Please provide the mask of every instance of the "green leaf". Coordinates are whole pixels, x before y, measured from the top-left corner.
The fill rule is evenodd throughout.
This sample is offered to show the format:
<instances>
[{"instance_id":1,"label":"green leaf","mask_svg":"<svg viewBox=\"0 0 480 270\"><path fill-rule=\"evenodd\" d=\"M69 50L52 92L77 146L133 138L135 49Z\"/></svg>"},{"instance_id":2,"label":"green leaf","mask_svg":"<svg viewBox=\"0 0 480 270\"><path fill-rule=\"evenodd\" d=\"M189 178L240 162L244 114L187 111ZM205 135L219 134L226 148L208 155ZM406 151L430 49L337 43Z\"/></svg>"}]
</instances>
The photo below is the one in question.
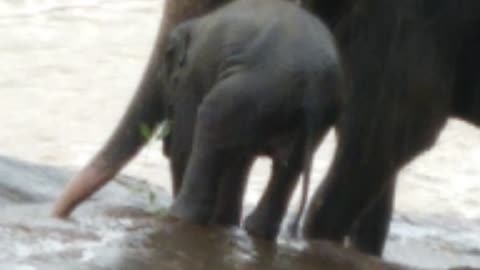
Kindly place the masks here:
<instances>
[{"instance_id":1,"label":"green leaf","mask_svg":"<svg viewBox=\"0 0 480 270\"><path fill-rule=\"evenodd\" d=\"M148 125L144 123L140 123L140 132L142 136L143 136L145 140L149 140L151 137L153 133L153 131Z\"/></svg>"}]
</instances>

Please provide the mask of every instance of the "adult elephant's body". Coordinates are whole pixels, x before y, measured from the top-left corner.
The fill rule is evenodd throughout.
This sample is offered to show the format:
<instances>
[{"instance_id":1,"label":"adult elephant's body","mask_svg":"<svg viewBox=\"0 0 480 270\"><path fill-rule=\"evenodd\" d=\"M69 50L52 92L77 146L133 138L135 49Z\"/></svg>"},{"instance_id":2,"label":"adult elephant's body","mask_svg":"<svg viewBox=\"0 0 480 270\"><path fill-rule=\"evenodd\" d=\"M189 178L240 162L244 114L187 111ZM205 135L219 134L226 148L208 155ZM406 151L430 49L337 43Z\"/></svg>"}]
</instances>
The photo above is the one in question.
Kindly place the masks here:
<instances>
[{"instance_id":1,"label":"adult elephant's body","mask_svg":"<svg viewBox=\"0 0 480 270\"><path fill-rule=\"evenodd\" d=\"M433 144L449 116L456 116L478 125L480 121L480 72L476 64L480 59L478 48L480 44L480 2L473 0L452 1L448 0L423 1L413 0L372 0L368 1L343 1L345 13L330 13L332 25L352 80L352 87L348 93L342 117L337 124L339 142L332 165L322 186L315 194L305 222L304 233L309 237L340 240L353 230L353 243L359 248L370 253L381 254L392 210L395 179L398 171L413 158Z\"/></svg>"}]
</instances>

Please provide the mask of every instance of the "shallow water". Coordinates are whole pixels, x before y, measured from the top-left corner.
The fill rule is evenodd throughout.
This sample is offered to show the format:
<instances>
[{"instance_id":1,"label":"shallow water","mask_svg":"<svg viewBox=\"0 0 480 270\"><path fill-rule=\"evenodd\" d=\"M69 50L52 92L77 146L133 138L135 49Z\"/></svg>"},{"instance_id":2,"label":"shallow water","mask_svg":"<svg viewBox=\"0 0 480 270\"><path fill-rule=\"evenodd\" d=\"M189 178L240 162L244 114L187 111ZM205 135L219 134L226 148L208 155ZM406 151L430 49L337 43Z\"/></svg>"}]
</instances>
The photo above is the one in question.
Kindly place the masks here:
<instances>
[{"instance_id":1,"label":"shallow water","mask_svg":"<svg viewBox=\"0 0 480 270\"><path fill-rule=\"evenodd\" d=\"M97 193L76 212L73 219L66 220L52 219L47 216L51 201L60 191L73 171L62 168L33 164L0 156L0 196L2 200L0 222L0 269L16 270L21 269L49 270L56 269L81 269L100 270L104 269L127 270L135 269L148 270L160 269L164 270L255 269L269 270L296 269L314 269L335 270L339 269L362 270L398 270L406 268L383 263L376 259L323 242L311 242L300 250L297 246L302 242L292 241L288 244L276 245L271 242L252 239L241 228L229 228L198 226L165 217L166 207L172 199L162 188L140 179L119 176L101 191ZM155 201L145 200L150 191L157 195Z\"/></svg>"},{"instance_id":2,"label":"shallow water","mask_svg":"<svg viewBox=\"0 0 480 270\"><path fill-rule=\"evenodd\" d=\"M23 0L0 0L0 93L1 123L0 140L2 144L0 154L56 165L81 166L91 157L107 138L134 92L149 55L157 29L164 1L146 0ZM480 131L460 121L450 121L435 147L402 171L396 203L396 214L386 252L387 259L435 269L457 264L480 266L480 183L477 178L480 174ZM154 142L141 153L124 171L128 174L148 179L170 189L168 164L162 156L160 143ZM268 174L269 162L261 158L251 175L246 204L253 206L262 191ZM330 160L335 144L331 134L316 155L313 178L320 181Z\"/></svg>"}]
</instances>

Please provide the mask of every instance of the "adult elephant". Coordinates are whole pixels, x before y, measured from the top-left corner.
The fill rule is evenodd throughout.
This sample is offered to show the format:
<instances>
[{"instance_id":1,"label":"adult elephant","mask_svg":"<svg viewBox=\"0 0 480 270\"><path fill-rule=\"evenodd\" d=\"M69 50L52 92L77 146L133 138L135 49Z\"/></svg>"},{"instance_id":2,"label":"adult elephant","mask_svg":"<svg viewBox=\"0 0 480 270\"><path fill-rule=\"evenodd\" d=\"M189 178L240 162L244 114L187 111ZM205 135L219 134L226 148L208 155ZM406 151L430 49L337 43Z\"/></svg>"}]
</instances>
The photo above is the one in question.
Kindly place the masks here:
<instances>
[{"instance_id":1,"label":"adult elephant","mask_svg":"<svg viewBox=\"0 0 480 270\"><path fill-rule=\"evenodd\" d=\"M480 1L474 0L334 0L304 0L306 7L324 19L334 31L352 82L344 112L337 124L339 144L324 184L316 193L307 214L304 229L305 236L342 241L348 234L353 245L366 252L381 255L391 216L396 175L401 168L419 153L432 145L448 117L455 116L466 120L476 125L480 124L480 100L477 63L480 59L477 49L480 44L479 26ZM162 88L155 78L165 46L165 34L180 22L213 9L227 1L201 0L169 0L167 4L161 30L149 66L135 98L121 123L108 143L72 182L56 204L54 215L67 216L76 205L114 175L137 151L146 142L137 130L140 122L152 127L162 120L165 112L161 96ZM278 197L268 195L277 193L279 187L273 184L268 186L264 200L266 204L274 201ZM179 176L174 174L174 190L178 191Z\"/></svg>"},{"instance_id":2,"label":"adult elephant","mask_svg":"<svg viewBox=\"0 0 480 270\"><path fill-rule=\"evenodd\" d=\"M421 152L433 145L448 117L458 117L478 126L480 122L480 70L477 65L480 58L480 2L473 0L452 1L448 0L346 0L337 2L312 0L309 4L311 9L318 14L323 14L331 24L351 76L352 86L347 95L343 113L337 124L338 144L333 162L324 182L314 195L304 225L304 235L313 238L324 238L343 242L345 236L351 234L351 240L356 247L371 254L381 254L387 233L392 211L396 177L399 170Z\"/></svg>"}]
</instances>

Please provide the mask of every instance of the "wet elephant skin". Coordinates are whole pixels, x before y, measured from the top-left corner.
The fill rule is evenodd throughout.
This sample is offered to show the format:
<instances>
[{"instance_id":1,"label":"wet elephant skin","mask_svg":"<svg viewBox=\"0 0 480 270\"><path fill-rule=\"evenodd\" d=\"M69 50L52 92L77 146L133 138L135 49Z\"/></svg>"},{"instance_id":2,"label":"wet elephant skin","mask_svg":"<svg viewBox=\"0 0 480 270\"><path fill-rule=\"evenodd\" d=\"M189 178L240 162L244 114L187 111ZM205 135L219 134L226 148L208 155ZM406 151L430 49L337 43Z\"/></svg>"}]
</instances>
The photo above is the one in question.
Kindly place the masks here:
<instances>
[{"instance_id":1,"label":"wet elephant skin","mask_svg":"<svg viewBox=\"0 0 480 270\"><path fill-rule=\"evenodd\" d=\"M372 254L381 254L388 229L394 197L396 175L401 168L416 156L432 145L448 117L457 117L478 125L480 117L479 106L477 63L480 57L476 49L479 42L479 2L475 0L450 1L423 0L389 1L375 0L304 0L307 9L324 18L334 31L351 80L352 87L341 119L337 124L339 145L324 184L318 190L308 213L304 232L307 237L342 241L348 234L355 247ZM53 214L66 217L76 205L109 179L127 162L144 143L137 131L140 122L152 126L164 119L165 109L158 94L164 90L154 79L162 61L166 33L180 22L212 10L224 1L177 0L167 2L161 30L147 71L129 110L109 142L83 171L77 175L57 204Z\"/></svg>"},{"instance_id":2,"label":"wet elephant skin","mask_svg":"<svg viewBox=\"0 0 480 270\"><path fill-rule=\"evenodd\" d=\"M338 9L324 13L334 32L352 82L347 94L344 110L337 124L338 143L333 162L322 185L314 195L305 220L304 233L306 237L342 241L348 234L354 246L368 253L380 255L382 251L390 222L398 171L418 155L432 146L443 128L448 117L458 117L476 125L480 124L478 87L480 82L475 62L480 59L476 46L480 41L480 1L376 1L347 1L338 1L337 6L327 1L310 1L315 13L322 13L327 8Z\"/></svg>"},{"instance_id":3,"label":"wet elephant skin","mask_svg":"<svg viewBox=\"0 0 480 270\"><path fill-rule=\"evenodd\" d=\"M285 1L269 0L239 0L200 18L186 22L174 29L169 38L165 67L162 71L166 83L169 102L168 119L170 131L163 146L174 168L174 175L181 175L183 183L170 211L171 215L200 224L239 225L242 209L243 192L250 167L257 155L267 155L273 159L272 172L268 190L253 213L246 220L245 227L252 234L270 239L276 237L299 175L303 174L303 199L307 196L312 157L316 147L337 117L341 102L343 79L343 73L332 35L321 21L296 5ZM281 19L275 14L284 14Z\"/></svg>"}]
</instances>

